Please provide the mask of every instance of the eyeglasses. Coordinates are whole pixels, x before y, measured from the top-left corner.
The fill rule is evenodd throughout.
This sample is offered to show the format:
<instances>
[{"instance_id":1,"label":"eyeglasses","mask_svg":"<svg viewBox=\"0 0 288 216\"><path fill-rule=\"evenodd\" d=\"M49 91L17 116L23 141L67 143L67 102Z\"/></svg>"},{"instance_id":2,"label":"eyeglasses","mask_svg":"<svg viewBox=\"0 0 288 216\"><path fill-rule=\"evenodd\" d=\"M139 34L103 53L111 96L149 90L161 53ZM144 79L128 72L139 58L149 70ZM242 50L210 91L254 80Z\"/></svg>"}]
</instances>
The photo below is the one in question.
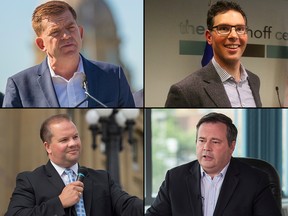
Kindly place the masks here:
<instances>
[{"instance_id":1,"label":"eyeglasses","mask_svg":"<svg viewBox=\"0 0 288 216\"><path fill-rule=\"evenodd\" d=\"M216 26L213 26L211 30L216 29L216 31L219 35L226 36L230 34L232 30L233 27L238 35L243 35L247 33L248 27L245 25L238 25L234 26L228 25L220 25Z\"/></svg>"}]
</instances>

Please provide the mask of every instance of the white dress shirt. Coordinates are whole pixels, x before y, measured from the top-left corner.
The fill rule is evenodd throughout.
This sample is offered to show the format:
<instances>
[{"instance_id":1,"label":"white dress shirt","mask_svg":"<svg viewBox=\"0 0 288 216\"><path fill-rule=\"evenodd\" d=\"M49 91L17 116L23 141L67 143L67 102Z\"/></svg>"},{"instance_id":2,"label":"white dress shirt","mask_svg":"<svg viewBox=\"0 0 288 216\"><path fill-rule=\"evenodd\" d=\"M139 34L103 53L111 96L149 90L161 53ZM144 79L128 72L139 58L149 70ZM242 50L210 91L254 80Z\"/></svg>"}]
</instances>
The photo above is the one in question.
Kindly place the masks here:
<instances>
[{"instance_id":1,"label":"white dress shirt","mask_svg":"<svg viewBox=\"0 0 288 216\"><path fill-rule=\"evenodd\" d=\"M61 167L56 164L50 160L51 163L56 170L59 175L62 179L65 185L69 184L69 183L68 174L67 176L65 172L64 172L66 168ZM77 163L75 164L71 167L69 168L72 169L76 177L78 173L78 165Z\"/></svg>"},{"instance_id":2,"label":"white dress shirt","mask_svg":"<svg viewBox=\"0 0 288 216\"><path fill-rule=\"evenodd\" d=\"M62 107L73 107L77 106L80 102L84 100L86 96L83 87L83 83L85 75L84 70L82 59L83 58L79 57L80 59L79 64L77 70L73 75L73 77L69 80L68 80L61 76L56 74L53 70L50 65L49 58L48 59L48 64L54 87L61 108ZM85 101L84 103L79 106L80 107L88 107L88 101Z\"/></svg>"}]
</instances>

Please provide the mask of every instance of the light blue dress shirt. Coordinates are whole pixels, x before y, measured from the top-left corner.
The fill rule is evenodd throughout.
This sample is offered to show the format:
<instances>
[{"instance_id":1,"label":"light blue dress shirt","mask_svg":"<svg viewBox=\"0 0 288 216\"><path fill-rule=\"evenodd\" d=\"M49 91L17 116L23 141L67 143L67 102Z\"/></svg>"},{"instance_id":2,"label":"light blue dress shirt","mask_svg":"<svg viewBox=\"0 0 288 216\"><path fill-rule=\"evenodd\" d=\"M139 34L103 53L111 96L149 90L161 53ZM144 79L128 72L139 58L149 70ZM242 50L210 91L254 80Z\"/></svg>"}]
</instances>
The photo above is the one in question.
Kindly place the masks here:
<instances>
[{"instance_id":1,"label":"light blue dress shirt","mask_svg":"<svg viewBox=\"0 0 288 216\"><path fill-rule=\"evenodd\" d=\"M234 78L226 71L219 65L213 57L212 62L218 74L219 75L225 89L227 95L230 101L232 107L256 107L256 105L251 88L250 88L248 80L248 75L243 65L241 63L240 74L240 82L236 82Z\"/></svg>"},{"instance_id":2,"label":"light blue dress shirt","mask_svg":"<svg viewBox=\"0 0 288 216\"><path fill-rule=\"evenodd\" d=\"M201 194L202 198L203 216L213 216L213 215L222 185L224 179L230 162L222 169L222 170L219 174L212 179L203 169L200 165L201 181Z\"/></svg>"},{"instance_id":3,"label":"light blue dress shirt","mask_svg":"<svg viewBox=\"0 0 288 216\"><path fill-rule=\"evenodd\" d=\"M62 107L73 107L77 106L80 102L84 100L86 96L85 93L83 86L83 83L85 75L84 71L83 62L81 57L79 57L80 59L77 71L73 74L73 77L69 80L68 80L61 76L55 74L53 70L50 65L49 58L48 59L48 64L54 87L61 108ZM88 107L88 101L85 101L84 103L79 106L80 107Z\"/></svg>"}]
</instances>

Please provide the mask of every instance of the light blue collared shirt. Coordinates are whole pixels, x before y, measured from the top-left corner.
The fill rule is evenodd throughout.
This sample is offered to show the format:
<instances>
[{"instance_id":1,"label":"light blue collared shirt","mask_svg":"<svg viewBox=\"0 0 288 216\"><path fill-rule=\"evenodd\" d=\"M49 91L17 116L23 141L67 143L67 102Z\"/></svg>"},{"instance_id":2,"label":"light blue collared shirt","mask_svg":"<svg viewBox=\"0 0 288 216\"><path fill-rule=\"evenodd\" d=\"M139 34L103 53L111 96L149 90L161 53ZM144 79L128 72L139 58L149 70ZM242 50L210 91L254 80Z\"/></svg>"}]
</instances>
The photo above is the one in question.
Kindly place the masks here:
<instances>
[{"instance_id":1,"label":"light blue collared shirt","mask_svg":"<svg viewBox=\"0 0 288 216\"><path fill-rule=\"evenodd\" d=\"M202 200L203 216L213 216L213 215L215 208L219 195L221 188L223 182L230 162L222 169L222 170L219 174L212 179L203 169L200 165L201 181L201 192Z\"/></svg>"},{"instance_id":2,"label":"light blue collared shirt","mask_svg":"<svg viewBox=\"0 0 288 216\"><path fill-rule=\"evenodd\" d=\"M50 160L51 163L56 170L59 175L62 179L65 185L69 184L69 180L67 175L66 175L64 171L65 171L66 168L61 167ZM72 167L68 167L73 170L75 176L79 175L77 174L78 172L78 163L74 164Z\"/></svg>"},{"instance_id":3,"label":"light blue collared shirt","mask_svg":"<svg viewBox=\"0 0 288 216\"><path fill-rule=\"evenodd\" d=\"M212 62L218 74L219 75L225 89L227 95L230 101L232 107L256 107L256 104L253 96L252 91L249 85L248 79L248 75L243 65L241 63L240 70L240 82L236 82L234 78L217 63L214 57L213 56L212 61Z\"/></svg>"},{"instance_id":4,"label":"light blue collared shirt","mask_svg":"<svg viewBox=\"0 0 288 216\"><path fill-rule=\"evenodd\" d=\"M74 107L84 100L86 96L83 87L83 81L85 76L83 62L81 56L80 59L77 71L73 74L73 77L69 80L66 79L61 76L55 74L53 70L50 65L49 58L48 59L48 64L54 87L61 108L62 107ZM84 103L79 106L80 107L88 107L88 101L85 101Z\"/></svg>"}]
</instances>

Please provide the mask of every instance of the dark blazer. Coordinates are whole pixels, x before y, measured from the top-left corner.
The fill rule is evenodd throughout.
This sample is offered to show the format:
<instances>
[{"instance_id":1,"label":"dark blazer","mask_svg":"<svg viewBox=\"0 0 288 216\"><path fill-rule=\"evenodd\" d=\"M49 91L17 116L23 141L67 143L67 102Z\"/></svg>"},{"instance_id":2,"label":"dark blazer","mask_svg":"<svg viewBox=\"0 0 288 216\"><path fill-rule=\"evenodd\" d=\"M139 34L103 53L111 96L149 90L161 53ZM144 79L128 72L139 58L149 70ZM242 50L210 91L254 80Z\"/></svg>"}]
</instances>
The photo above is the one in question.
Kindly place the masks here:
<instances>
[{"instance_id":1,"label":"dark blazer","mask_svg":"<svg viewBox=\"0 0 288 216\"><path fill-rule=\"evenodd\" d=\"M16 187L14 191L6 214L4 215L10 216L14 215L29 216L72 216L76 215L75 208L69 208L63 209L59 198L58 197L65 186L60 176L49 161L47 164L40 167L31 172L24 172L17 175ZM84 184L84 190L83 195L86 214L88 216L100 215L111 216L125 215L138 216L143 215L143 201L135 197L129 195L123 191L115 184L106 171L103 171L88 169L88 173L83 182Z\"/></svg>"},{"instance_id":2,"label":"dark blazer","mask_svg":"<svg viewBox=\"0 0 288 216\"><path fill-rule=\"evenodd\" d=\"M265 216L280 216L281 214L278 208L269 186L268 179L265 173L240 162L236 159L232 158L222 185L214 213L214 216L254 216L258 215ZM155 201L147 211L147 216L199 216L203 215L202 208L202 204L200 180L200 168L198 161L194 161L175 168L168 171L164 181L161 186Z\"/></svg>"},{"instance_id":3,"label":"dark blazer","mask_svg":"<svg viewBox=\"0 0 288 216\"><path fill-rule=\"evenodd\" d=\"M217 72L211 61L207 65L194 73L191 74L179 82L172 85L169 91L165 105L165 107L231 107L231 104L227 95L225 89ZM248 81L257 107L261 107L262 105L259 93L260 85L260 81L258 76L247 70L248 77Z\"/></svg>"},{"instance_id":4,"label":"dark blazer","mask_svg":"<svg viewBox=\"0 0 288 216\"><path fill-rule=\"evenodd\" d=\"M18 73L7 79L6 91L3 104L3 107L59 107L59 103L54 88L46 58L42 63ZM81 56L82 57L84 69L88 83L88 91L91 95L104 104L109 107L135 107L133 97L128 83L121 67L106 63L100 62L90 61ZM88 100L88 107L102 107L96 102L90 98Z\"/></svg>"}]
</instances>

